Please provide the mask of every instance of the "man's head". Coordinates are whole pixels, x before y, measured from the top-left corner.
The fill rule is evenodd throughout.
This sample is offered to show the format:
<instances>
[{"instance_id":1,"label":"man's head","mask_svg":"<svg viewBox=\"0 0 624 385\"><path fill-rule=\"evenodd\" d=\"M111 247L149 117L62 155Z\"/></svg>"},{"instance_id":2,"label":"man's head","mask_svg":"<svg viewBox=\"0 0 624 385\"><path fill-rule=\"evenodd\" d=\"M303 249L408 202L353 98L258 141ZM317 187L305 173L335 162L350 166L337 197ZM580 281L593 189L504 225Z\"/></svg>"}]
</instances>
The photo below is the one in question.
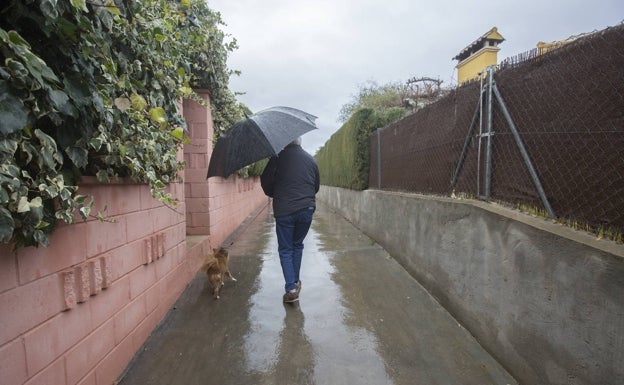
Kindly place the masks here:
<instances>
[{"instance_id":1,"label":"man's head","mask_svg":"<svg viewBox=\"0 0 624 385\"><path fill-rule=\"evenodd\" d=\"M299 137L295 139L289 144L293 144L301 146L301 137Z\"/></svg>"}]
</instances>

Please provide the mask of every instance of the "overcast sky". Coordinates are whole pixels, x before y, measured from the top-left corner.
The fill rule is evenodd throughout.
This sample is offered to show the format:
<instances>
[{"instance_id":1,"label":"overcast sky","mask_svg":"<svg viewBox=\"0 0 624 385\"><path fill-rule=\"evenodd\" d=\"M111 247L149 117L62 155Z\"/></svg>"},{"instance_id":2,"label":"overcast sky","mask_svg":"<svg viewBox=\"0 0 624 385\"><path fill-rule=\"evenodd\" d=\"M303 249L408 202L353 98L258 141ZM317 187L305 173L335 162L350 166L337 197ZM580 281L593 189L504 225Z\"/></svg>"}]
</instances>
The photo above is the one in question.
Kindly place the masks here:
<instances>
[{"instance_id":1,"label":"overcast sky","mask_svg":"<svg viewBox=\"0 0 624 385\"><path fill-rule=\"evenodd\" d=\"M341 125L337 120L341 107L352 100L361 85L371 81L382 84L426 76L442 80L444 85L456 84L456 61L451 59L462 49L495 26L505 39L498 54L498 61L535 48L538 41L553 41L619 24L624 18L624 2L620 0L524 0L520 1L392 0L207 0L210 8L220 12L226 25L222 29L238 42L239 48L231 54L227 64L231 69L243 71L241 75L232 77L230 87L233 91L246 93L238 98L254 112L271 106L282 105L298 108L317 116L318 129L303 136L303 147L313 155Z\"/></svg>"}]
</instances>

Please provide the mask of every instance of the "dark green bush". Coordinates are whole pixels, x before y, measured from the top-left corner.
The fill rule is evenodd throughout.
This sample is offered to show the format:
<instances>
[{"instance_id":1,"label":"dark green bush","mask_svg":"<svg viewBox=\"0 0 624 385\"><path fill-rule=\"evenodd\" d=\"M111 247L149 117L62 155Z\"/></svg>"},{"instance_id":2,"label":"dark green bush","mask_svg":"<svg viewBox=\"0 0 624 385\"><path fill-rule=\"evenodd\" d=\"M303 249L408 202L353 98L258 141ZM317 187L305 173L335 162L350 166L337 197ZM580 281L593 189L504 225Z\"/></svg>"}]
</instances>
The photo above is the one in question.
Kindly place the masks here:
<instances>
[{"instance_id":1,"label":"dark green bush","mask_svg":"<svg viewBox=\"0 0 624 385\"><path fill-rule=\"evenodd\" d=\"M368 188L370 161L370 150L369 137L375 130L395 121L403 116L405 110L398 108L394 109L378 110L363 108L356 111L345 123L318 151L315 156L318 164L321 177L321 184L331 186L346 188L356 190L363 190Z\"/></svg>"}]
</instances>

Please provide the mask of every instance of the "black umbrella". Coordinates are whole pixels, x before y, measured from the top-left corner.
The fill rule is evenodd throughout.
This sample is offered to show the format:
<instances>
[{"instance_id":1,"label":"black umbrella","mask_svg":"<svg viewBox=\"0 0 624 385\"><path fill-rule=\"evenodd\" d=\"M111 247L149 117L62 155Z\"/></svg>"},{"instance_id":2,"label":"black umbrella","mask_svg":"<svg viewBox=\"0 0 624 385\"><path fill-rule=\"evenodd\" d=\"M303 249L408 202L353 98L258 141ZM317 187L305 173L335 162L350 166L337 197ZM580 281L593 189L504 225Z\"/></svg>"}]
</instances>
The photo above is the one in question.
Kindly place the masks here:
<instances>
[{"instance_id":1,"label":"black umbrella","mask_svg":"<svg viewBox=\"0 0 624 385\"><path fill-rule=\"evenodd\" d=\"M226 133L218 139L211 156L207 177L218 176L227 177L234 172L246 166L262 159L276 155L292 141L305 133L316 128L314 121L317 117L294 108L280 106L266 109L256 113L244 120L238 122Z\"/></svg>"}]
</instances>

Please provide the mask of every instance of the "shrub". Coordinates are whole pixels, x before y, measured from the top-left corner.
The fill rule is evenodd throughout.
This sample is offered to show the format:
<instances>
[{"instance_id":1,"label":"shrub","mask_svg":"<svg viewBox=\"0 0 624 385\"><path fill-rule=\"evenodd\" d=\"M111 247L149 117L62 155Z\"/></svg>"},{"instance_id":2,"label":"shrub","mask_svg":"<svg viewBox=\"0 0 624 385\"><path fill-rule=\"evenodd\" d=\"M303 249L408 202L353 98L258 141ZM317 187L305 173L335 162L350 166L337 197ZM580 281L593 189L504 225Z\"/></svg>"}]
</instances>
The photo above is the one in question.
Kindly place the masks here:
<instances>
[{"instance_id":1,"label":"shrub","mask_svg":"<svg viewBox=\"0 0 624 385\"><path fill-rule=\"evenodd\" d=\"M370 161L370 148L369 137L372 132L402 117L404 112L401 108L381 110L367 108L361 108L354 113L337 132L333 134L323 147L319 149L315 156L318 164L321 177L321 184L331 186L346 188L356 190L363 190L368 188Z\"/></svg>"}]
</instances>

